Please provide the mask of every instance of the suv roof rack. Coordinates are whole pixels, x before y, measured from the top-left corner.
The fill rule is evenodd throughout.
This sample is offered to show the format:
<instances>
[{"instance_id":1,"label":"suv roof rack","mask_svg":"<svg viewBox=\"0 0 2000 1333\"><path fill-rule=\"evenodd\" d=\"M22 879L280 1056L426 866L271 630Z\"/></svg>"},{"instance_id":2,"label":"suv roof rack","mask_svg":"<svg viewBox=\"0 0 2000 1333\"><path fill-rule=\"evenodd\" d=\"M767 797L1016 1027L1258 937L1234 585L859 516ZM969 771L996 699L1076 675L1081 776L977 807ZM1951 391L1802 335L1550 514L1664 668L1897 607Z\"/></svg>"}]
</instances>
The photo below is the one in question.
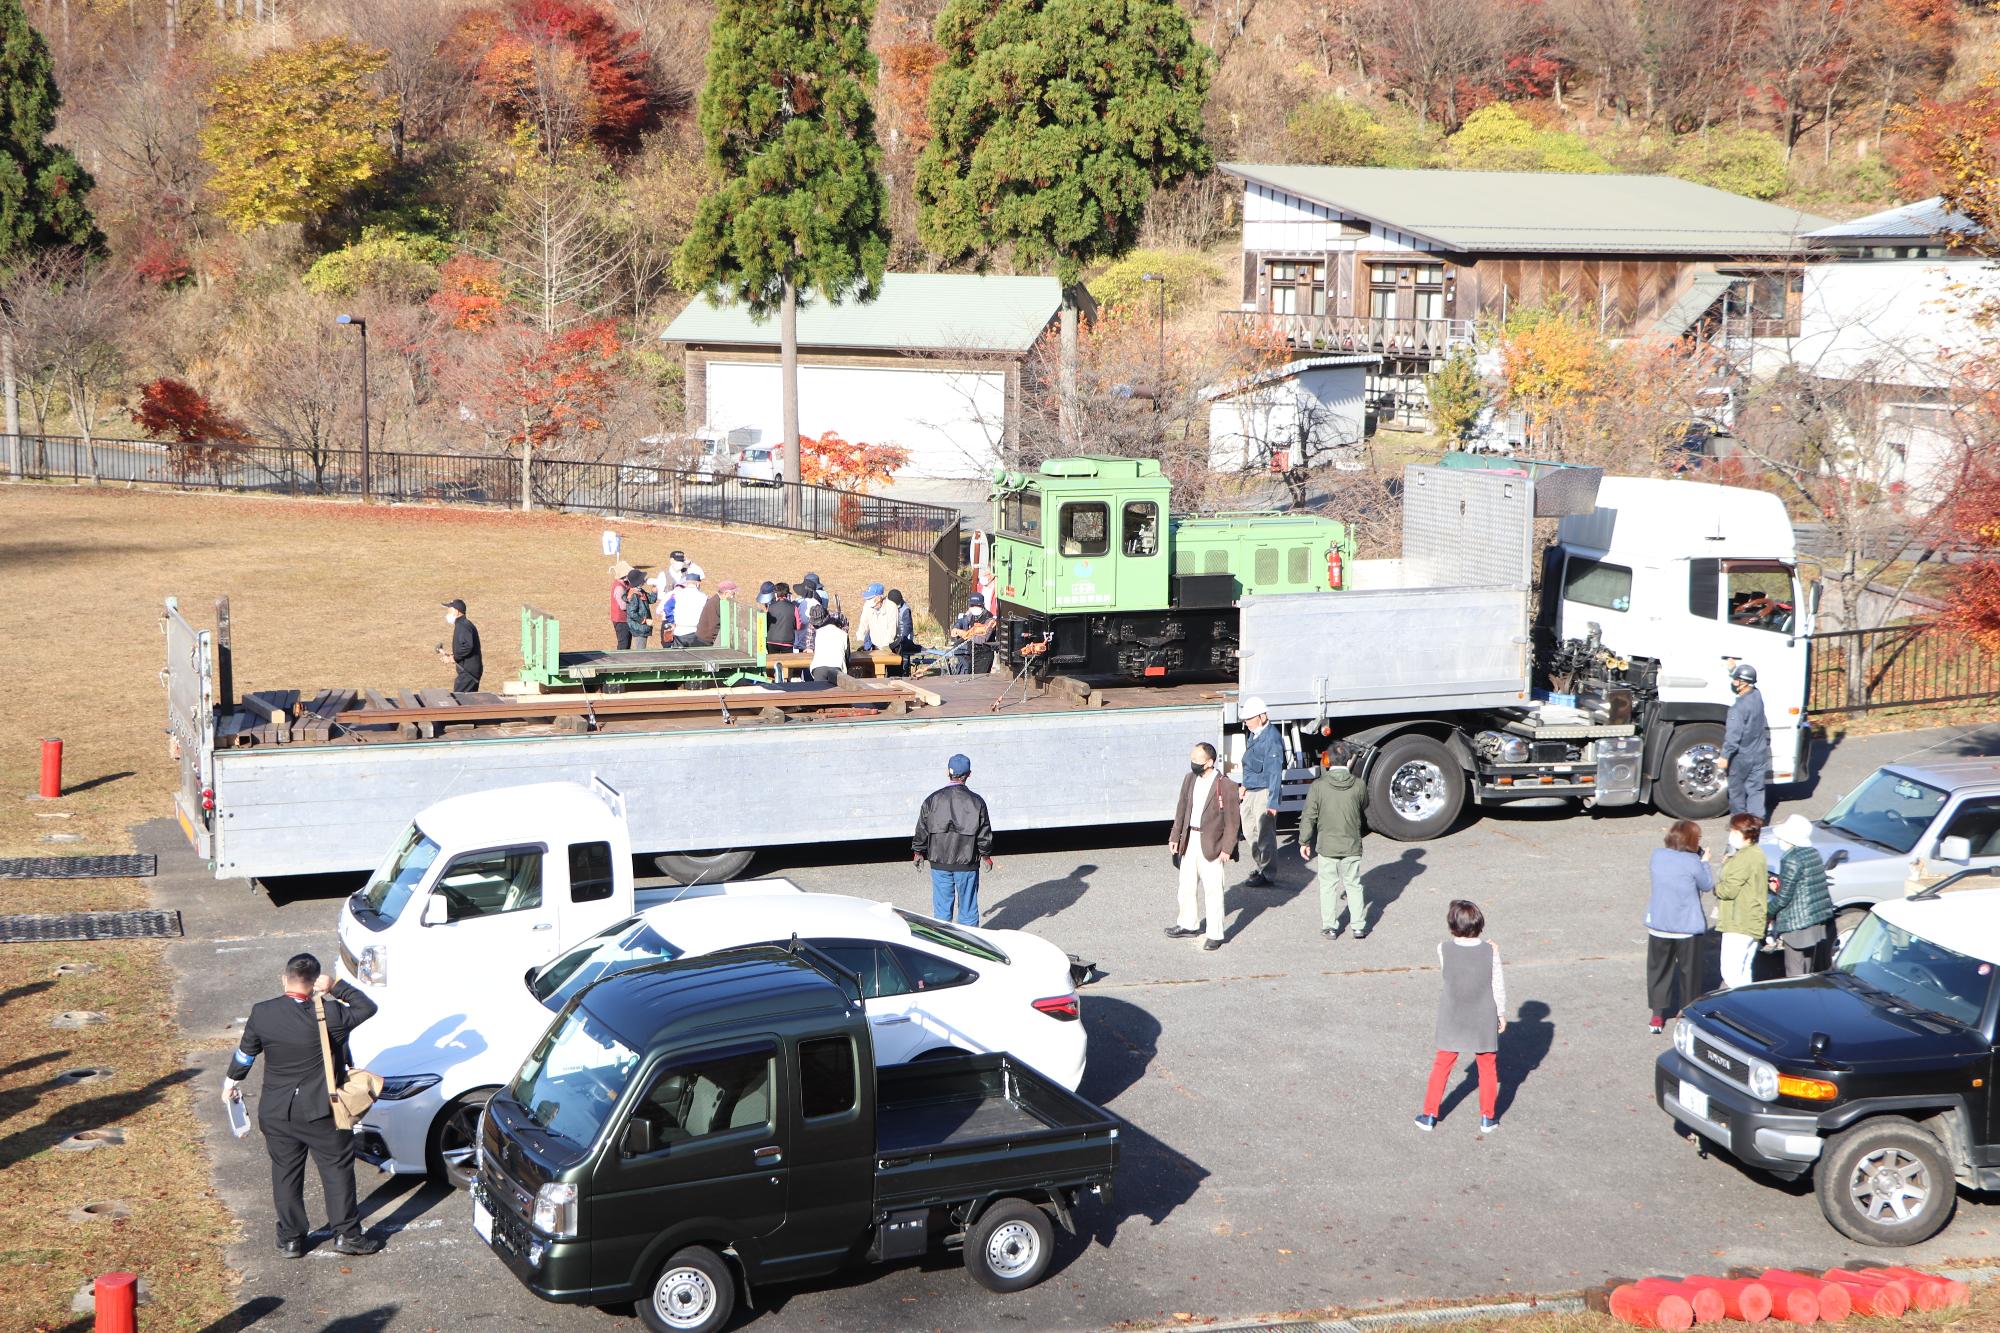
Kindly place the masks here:
<instances>
[{"instance_id":1,"label":"suv roof rack","mask_svg":"<svg viewBox=\"0 0 2000 1333\"><path fill-rule=\"evenodd\" d=\"M1923 901L1933 899L1944 892L1955 888L1962 881L1972 878L1991 878L2000 879L2000 865L1961 870L1906 897L1908 901Z\"/></svg>"}]
</instances>

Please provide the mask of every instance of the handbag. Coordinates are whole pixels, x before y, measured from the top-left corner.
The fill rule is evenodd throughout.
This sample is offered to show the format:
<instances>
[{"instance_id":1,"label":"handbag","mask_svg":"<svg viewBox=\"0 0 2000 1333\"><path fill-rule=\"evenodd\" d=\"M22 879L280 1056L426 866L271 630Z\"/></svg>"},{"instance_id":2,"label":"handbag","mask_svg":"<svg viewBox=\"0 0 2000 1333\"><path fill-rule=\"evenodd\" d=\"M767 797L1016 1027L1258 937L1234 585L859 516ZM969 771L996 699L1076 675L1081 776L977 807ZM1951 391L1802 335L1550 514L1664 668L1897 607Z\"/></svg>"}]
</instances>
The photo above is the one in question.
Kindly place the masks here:
<instances>
[{"instance_id":1,"label":"handbag","mask_svg":"<svg viewBox=\"0 0 2000 1333\"><path fill-rule=\"evenodd\" d=\"M315 993L313 1000L323 1061L326 1084L330 1091L333 1116L337 1129L351 1130L374 1104L383 1086L382 1077L365 1069L350 1070L346 1081L337 1085L334 1074L335 1067L322 996Z\"/></svg>"}]
</instances>

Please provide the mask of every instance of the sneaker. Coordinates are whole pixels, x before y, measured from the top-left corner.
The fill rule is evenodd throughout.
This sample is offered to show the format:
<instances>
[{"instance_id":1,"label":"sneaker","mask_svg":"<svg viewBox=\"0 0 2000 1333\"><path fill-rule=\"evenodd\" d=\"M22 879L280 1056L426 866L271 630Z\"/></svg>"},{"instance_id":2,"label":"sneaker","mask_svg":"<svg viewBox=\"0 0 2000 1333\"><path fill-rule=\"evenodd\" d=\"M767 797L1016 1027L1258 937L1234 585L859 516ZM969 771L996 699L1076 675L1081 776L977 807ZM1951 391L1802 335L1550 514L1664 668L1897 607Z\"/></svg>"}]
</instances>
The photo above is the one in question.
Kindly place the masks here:
<instances>
[{"instance_id":1,"label":"sneaker","mask_svg":"<svg viewBox=\"0 0 2000 1333\"><path fill-rule=\"evenodd\" d=\"M331 1247L334 1253L346 1256L367 1256L380 1252L384 1247L384 1242L358 1231L336 1237Z\"/></svg>"},{"instance_id":2,"label":"sneaker","mask_svg":"<svg viewBox=\"0 0 2000 1333\"><path fill-rule=\"evenodd\" d=\"M1326 927L1320 932L1325 939L1332 941L1339 939L1342 932L1339 927Z\"/></svg>"},{"instance_id":3,"label":"sneaker","mask_svg":"<svg viewBox=\"0 0 2000 1333\"><path fill-rule=\"evenodd\" d=\"M1217 951L1222 947L1223 941L1211 938L1204 941L1203 949L1210 952Z\"/></svg>"},{"instance_id":4,"label":"sneaker","mask_svg":"<svg viewBox=\"0 0 2000 1333\"><path fill-rule=\"evenodd\" d=\"M1354 929L1353 936L1356 941L1364 940L1369 937L1370 932L1369 928L1365 926L1358 926Z\"/></svg>"},{"instance_id":5,"label":"sneaker","mask_svg":"<svg viewBox=\"0 0 2000 1333\"><path fill-rule=\"evenodd\" d=\"M1655 1015L1649 1019L1648 1029L1651 1034L1657 1036L1662 1034L1664 1029L1664 1023L1661 1016Z\"/></svg>"},{"instance_id":6,"label":"sneaker","mask_svg":"<svg viewBox=\"0 0 2000 1333\"><path fill-rule=\"evenodd\" d=\"M301 1240L277 1241L276 1249L280 1256L289 1259L302 1258L306 1252L305 1242Z\"/></svg>"},{"instance_id":7,"label":"sneaker","mask_svg":"<svg viewBox=\"0 0 2000 1333\"><path fill-rule=\"evenodd\" d=\"M1199 935L1203 932L1198 928L1182 928L1176 925L1165 929L1165 935L1170 938L1178 939L1191 938Z\"/></svg>"},{"instance_id":8,"label":"sneaker","mask_svg":"<svg viewBox=\"0 0 2000 1333\"><path fill-rule=\"evenodd\" d=\"M1482 1116L1479 1125L1479 1133L1488 1134L1497 1129L1499 1123L1497 1118Z\"/></svg>"},{"instance_id":9,"label":"sneaker","mask_svg":"<svg viewBox=\"0 0 2000 1333\"><path fill-rule=\"evenodd\" d=\"M1272 881L1261 872L1254 872L1244 881L1247 887L1268 887L1272 885Z\"/></svg>"},{"instance_id":10,"label":"sneaker","mask_svg":"<svg viewBox=\"0 0 2000 1333\"><path fill-rule=\"evenodd\" d=\"M1419 1114L1414 1119L1415 1127L1424 1132L1431 1132L1437 1124L1437 1116L1428 1114Z\"/></svg>"}]
</instances>

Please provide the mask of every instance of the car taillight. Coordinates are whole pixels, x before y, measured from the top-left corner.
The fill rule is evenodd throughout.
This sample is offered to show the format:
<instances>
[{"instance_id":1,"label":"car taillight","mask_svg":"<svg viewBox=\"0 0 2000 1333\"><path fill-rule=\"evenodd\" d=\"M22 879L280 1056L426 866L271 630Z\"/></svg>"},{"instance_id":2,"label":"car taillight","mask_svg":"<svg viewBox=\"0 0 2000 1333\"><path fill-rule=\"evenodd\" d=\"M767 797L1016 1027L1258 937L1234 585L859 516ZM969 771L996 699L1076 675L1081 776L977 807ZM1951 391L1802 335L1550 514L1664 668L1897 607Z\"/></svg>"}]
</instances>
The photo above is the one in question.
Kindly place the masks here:
<instances>
[{"instance_id":1,"label":"car taillight","mask_svg":"<svg viewBox=\"0 0 2000 1333\"><path fill-rule=\"evenodd\" d=\"M1034 1000L1032 1005L1036 1010L1063 1021L1077 1021L1080 1016L1080 998L1074 993Z\"/></svg>"}]
</instances>

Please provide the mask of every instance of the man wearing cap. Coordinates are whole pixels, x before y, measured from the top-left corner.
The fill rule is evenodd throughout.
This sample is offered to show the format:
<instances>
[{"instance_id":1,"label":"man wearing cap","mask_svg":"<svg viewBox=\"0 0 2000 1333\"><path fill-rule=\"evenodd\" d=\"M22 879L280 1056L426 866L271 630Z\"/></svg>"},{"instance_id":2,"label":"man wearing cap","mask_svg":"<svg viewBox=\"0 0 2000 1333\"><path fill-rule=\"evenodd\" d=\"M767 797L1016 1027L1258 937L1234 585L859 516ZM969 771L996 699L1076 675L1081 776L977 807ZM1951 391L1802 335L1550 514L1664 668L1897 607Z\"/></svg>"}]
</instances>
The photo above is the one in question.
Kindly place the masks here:
<instances>
[{"instance_id":1,"label":"man wearing cap","mask_svg":"<svg viewBox=\"0 0 2000 1333\"><path fill-rule=\"evenodd\" d=\"M956 644L962 642L966 645L962 651L954 654L949 669L952 674L983 674L992 671L993 653L989 643L997 621L987 609L984 595L974 592L968 597L968 609L955 619L949 635Z\"/></svg>"},{"instance_id":2,"label":"man wearing cap","mask_svg":"<svg viewBox=\"0 0 2000 1333\"><path fill-rule=\"evenodd\" d=\"M1241 826L1243 836L1249 841L1254 868L1246 883L1253 888L1271 885L1270 873L1275 857L1275 822L1285 764L1284 742L1279 729L1269 723L1266 705L1260 697L1251 696L1240 701L1239 714L1250 735L1241 763Z\"/></svg>"},{"instance_id":3,"label":"man wearing cap","mask_svg":"<svg viewBox=\"0 0 2000 1333\"><path fill-rule=\"evenodd\" d=\"M459 598L443 602L446 624L452 627L452 642L448 651L442 644L438 649L439 657L454 664L456 673L452 689L455 694L479 691L483 668L479 633L467 616L465 602Z\"/></svg>"},{"instance_id":4,"label":"man wearing cap","mask_svg":"<svg viewBox=\"0 0 2000 1333\"><path fill-rule=\"evenodd\" d=\"M688 565L680 575L680 584L667 599L662 609L663 623L671 623L671 646L679 648L702 646L700 631L702 617L710 598L700 587L704 574L698 566Z\"/></svg>"},{"instance_id":5,"label":"man wearing cap","mask_svg":"<svg viewBox=\"0 0 2000 1333\"><path fill-rule=\"evenodd\" d=\"M1721 765L1727 776L1729 799L1729 814L1749 813L1761 820L1767 817L1765 786L1771 763L1769 728L1761 693L1756 687L1757 669L1745 662L1738 662L1730 672L1730 686L1736 697L1727 715Z\"/></svg>"},{"instance_id":6,"label":"man wearing cap","mask_svg":"<svg viewBox=\"0 0 2000 1333\"><path fill-rule=\"evenodd\" d=\"M860 637L859 646L862 651L890 651L897 640L898 607L887 600L885 586L878 582L866 586L858 626Z\"/></svg>"},{"instance_id":7,"label":"man wearing cap","mask_svg":"<svg viewBox=\"0 0 2000 1333\"><path fill-rule=\"evenodd\" d=\"M972 768L968 756L954 753L947 762L948 784L930 794L921 806L913 840L913 859L916 864L930 862L934 919L965 925L979 924L978 892L980 863L991 869L992 829L985 801L966 786Z\"/></svg>"}]
</instances>

